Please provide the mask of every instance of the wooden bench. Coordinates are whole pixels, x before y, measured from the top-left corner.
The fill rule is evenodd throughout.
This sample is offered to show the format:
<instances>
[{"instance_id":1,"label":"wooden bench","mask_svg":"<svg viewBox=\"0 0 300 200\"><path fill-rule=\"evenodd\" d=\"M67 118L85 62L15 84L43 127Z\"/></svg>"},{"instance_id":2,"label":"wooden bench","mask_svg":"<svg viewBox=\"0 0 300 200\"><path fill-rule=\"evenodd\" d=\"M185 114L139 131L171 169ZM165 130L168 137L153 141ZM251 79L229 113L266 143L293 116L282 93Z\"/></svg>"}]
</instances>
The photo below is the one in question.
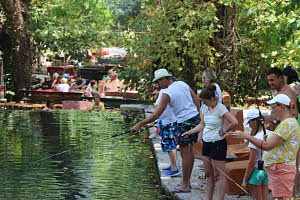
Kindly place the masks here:
<instances>
[{"instance_id":1,"label":"wooden bench","mask_svg":"<svg viewBox=\"0 0 300 200\"><path fill-rule=\"evenodd\" d=\"M249 163L248 159L243 161L239 161L231 162L225 164L225 173L239 185L241 186L246 169ZM233 181L226 177L226 193L230 195L238 195L245 194L245 192L238 187Z\"/></svg>"}]
</instances>

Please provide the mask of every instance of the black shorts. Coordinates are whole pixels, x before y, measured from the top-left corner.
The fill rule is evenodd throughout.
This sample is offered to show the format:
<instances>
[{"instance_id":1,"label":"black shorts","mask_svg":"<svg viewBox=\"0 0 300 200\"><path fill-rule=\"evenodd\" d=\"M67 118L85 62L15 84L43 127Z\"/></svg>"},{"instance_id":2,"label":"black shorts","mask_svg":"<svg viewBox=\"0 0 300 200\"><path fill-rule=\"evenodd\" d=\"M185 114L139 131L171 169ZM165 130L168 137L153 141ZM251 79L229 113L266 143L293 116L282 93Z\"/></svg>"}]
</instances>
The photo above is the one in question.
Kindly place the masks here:
<instances>
[{"instance_id":1,"label":"black shorts","mask_svg":"<svg viewBox=\"0 0 300 200\"><path fill-rule=\"evenodd\" d=\"M225 138L223 139L218 141L212 142L204 142L203 140L202 151L202 155L205 156L209 157L214 160L224 161L226 160L227 150L227 142Z\"/></svg>"}]
</instances>

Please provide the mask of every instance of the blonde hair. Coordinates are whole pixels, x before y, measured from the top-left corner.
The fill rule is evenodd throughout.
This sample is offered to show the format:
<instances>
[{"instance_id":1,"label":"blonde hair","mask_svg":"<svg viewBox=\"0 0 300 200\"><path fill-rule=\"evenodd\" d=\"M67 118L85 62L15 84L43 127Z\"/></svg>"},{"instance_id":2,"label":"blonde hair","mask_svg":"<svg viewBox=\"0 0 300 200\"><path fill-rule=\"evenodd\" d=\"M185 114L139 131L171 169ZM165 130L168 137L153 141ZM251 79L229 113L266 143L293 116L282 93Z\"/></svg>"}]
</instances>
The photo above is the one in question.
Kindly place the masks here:
<instances>
[{"instance_id":1,"label":"blonde hair","mask_svg":"<svg viewBox=\"0 0 300 200\"><path fill-rule=\"evenodd\" d=\"M215 74L214 70L209 68L209 69L204 70L202 74L202 77L206 77L204 78L208 81L206 82L213 83L215 82L217 77L216 76L216 72Z\"/></svg>"},{"instance_id":2,"label":"blonde hair","mask_svg":"<svg viewBox=\"0 0 300 200\"><path fill-rule=\"evenodd\" d=\"M61 81L62 84L66 84L68 81L68 79L66 78L62 78Z\"/></svg>"},{"instance_id":3,"label":"blonde hair","mask_svg":"<svg viewBox=\"0 0 300 200\"><path fill-rule=\"evenodd\" d=\"M56 71L53 75L53 79L57 79L59 75Z\"/></svg>"}]
</instances>

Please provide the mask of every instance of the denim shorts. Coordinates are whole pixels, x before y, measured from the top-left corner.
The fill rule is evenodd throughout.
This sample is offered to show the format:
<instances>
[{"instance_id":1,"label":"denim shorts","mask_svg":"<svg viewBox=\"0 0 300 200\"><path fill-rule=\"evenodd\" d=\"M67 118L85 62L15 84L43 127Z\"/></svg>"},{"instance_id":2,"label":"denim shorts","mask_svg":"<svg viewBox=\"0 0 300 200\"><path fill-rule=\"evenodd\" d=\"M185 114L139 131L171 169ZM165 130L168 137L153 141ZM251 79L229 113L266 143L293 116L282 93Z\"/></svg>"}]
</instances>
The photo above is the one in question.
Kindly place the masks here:
<instances>
[{"instance_id":1,"label":"denim shorts","mask_svg":"<svg viewBox=\"0 0 300 200\"><path fill-rule=\"evenodd\" d=\"M175 137L176 123L173 124L163 125L160 123L159 124L159 134L161 138L161 147L164 152L167 152L175 150L177 145L176 142Z\"/></svg>"},{"instance_id":2,"label":"denim shorts","mask_svg":"<svg viewBox=\"0 0 300 200\"><path fill-rule=\"evenodd\" d=\"M197 115L181 123L177 123L175 134L177 144L181 146L184 146L196 143L198 138L198 133L196 133L189 135L185 137L181 137L182 134L192 129L197 126L200 122L200 116L198 113Z\"/></svg>"}]
</instances>

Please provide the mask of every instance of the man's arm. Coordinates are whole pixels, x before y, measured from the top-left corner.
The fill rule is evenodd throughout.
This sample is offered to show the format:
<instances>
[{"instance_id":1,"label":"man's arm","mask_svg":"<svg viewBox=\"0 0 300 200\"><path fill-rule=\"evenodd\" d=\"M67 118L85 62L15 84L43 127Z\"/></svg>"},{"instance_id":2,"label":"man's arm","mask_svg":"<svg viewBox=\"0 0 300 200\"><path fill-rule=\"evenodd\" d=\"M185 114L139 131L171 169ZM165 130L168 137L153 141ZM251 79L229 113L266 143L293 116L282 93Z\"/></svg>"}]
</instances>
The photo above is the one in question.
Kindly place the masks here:
<instances>
[{"instance_id":1,"label":"man's arm","mask_svg":"<svg viewBox=\"0 0 300 200\"><path fill-rule=\"evenodd\" d=\"M194 103L196 106L199 113L200 113L200 101L198 97L190 87L190 92Z\"/></svg>"},{"instance_id":2,"label":"man's arm","mask_svg":"<svg viewBox=\"0 0 300 200\"><path fill-rule=\"evenodd\" d=\"M163 113L167 106L170 100L170 98L167 94L163 93L162 96L161 100L159 104L156 108L153 114L151 115L147 118L138 123L130 129L132 133L140 130L141 128L147 124L152 122L159 118L159 116Z\"/></svg>"}]
</instances>

